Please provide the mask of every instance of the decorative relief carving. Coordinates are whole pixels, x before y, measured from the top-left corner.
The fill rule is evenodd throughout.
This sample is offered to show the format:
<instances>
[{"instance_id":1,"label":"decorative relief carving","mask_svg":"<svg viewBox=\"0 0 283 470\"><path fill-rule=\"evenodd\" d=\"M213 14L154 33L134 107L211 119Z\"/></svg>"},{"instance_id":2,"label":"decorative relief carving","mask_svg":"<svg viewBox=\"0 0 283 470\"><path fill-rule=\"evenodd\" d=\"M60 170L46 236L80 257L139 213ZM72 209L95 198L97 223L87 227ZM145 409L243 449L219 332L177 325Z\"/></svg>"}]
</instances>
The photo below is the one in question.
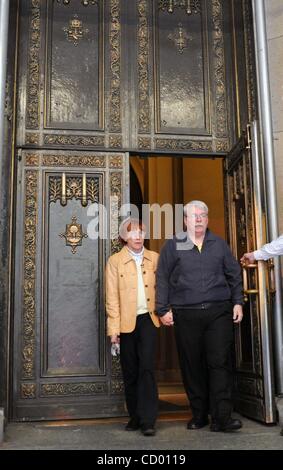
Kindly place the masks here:
<instances>
[{"instance_id":1,"label":"decorative relief carving","mask_svg":"<svg viewBox=\"0 0 283 470\"><path fill-rule=\"evenodd\" d=\"M82 200L83 196L83 182L81 177L70 177L66 176L66 199L70 200L74 198L78 200ZM61 200L62 192L62 178L59 176L53 176L49 178L49 203L54 202ZM98 178L94 177L86 177L86 199L92 203L99 202L99 182Z\"/></svg>"},{"instance_id":2,"label":"decorative relief carving","mask_svg":"<svg viewBox=\"0 0 283 470\"><path fill-rule=\"evenodd\" d=\"M85 34L86 35L89 31L89 29L83 27L82 19L81 21L78 17L78 15L74 15L74 17L69 20L69 24L68 27L64 27L62 28L65 33L66 33L66 37L68 41L73 43L75 47L76 46L78 45L79 41L83 39Z\"/></svg>"},{"instance_id":3,"label":"decorative relief carving","mask_svg":"<svg viewBox=\"0 0 283 470\"><path fill-rule=\"evenodd\" d=\"M64 233L59 234L60 238L65 238L66 244L66 246L70 246L72 254L76 254L77 250L77 247L82 245L82 240L83 238L87 238L88 236L87 234L83 232L82 225L77 223L77 217L73 215L71 223L66 225L66 229Z\"/></svg>"},{"instance_id":4,"label":"decorative relief carving","mask_svg":"<svg viewBox=\"0 0 283 470\"><path fill-rule=\"evenodd\" d=\"M31 129L39 129L40 103L40 0L31 0L30 31L29 39L28 56L27 92L26 115L26 128Z\"/></svg>"},{"instance_id":5,"label":"decorative relief carving","mask_svg":"<svg viewBox=\"0 0 283 470\"><path fill-rule=\"evenodd\" d=\"M185 11L188 15L200 13L201 11L201 7L200 0L159 0L158 5L159 10L173 14L176 8L177 9L184 9Z\"/></svg>"},{"instance_id":6,"label":"decorative relief carving","mask_svg":"<svg viewBox=\"0 0 283 470\"><path fill-rule=\"evenodd\" d=\"M73 146L105 147L105 136L93 136L71 135L66 135L44 134L44 143L51 145L66 145Z\"/></svg>"},{"instance_id":7,"label":"decorative relief carving","mask_svg":"<svg viewBox=\"0 0 283 470\"><path fill-rule=\"evenodd\" d=\"M22 376L25 380L34 378L35 372L35 320L36 308L35 304L36 286L36 246L37 208L37 198L38 172L34 170L27 170L25 174L25 197L24 220L25 227L24 230L24 259L23 314L23 323L22 368Z\"/></svg>"},{"instance_id":8,"label":"decorative relief carving","mask_svg":"<svg viewBox=\"0 0 283 470\"><path fill-rule=\"evenodd\" d=\"M25 165L28 166L39 166L40 162L40 156L35 154L26 154L25 157Z\"/></svg>"},{"instance_id":9,"label":"decorative relief carving","mask_svg":"<svg viewBox=\"0 0 283 470\"><path fill-rule=\"evenodd\" d=\"M81 4L85 7L88 7L90 5L98 5L98 1L100 0L81 0ZM56 3L61 3L66 6L70 4L71 2L71 0L55 0L58 2Z\"/></svg>"},{"instance_id":10,"label":"decorative relief carving","mask_svg":"<svg viewBox=\"0 0 283 470\"><path fill-rule=\"evenodd\" d=\"M49 203L54 202L61 199L62 191L62 181L60 177L50 177L49 180Z\"/></svg>"},{"instance_id":11,"label":"decorative relief carving","mask_svg":"<svg viewBox=\"0 0 283 470\"><path fill-rule=\"evenodd\" d=\"M114 380L112 381L111 382L111 394L120 394L124 393L124 385L122 380Z\"/></svg>"},{"instance_id":12,"label":"decorative relief carving","mask_svg":"<svg viewBox=\"0 0 283 470\"><path fill-rule=\"evenodd\" d=\"M139 136L138 139L138 148L141 149L151 149L151 138L147 137L143 137Z\"/></svg>"},{"instance_id":13,"label":"decorative relief carving","mask_svg":"<svg viewBox=\"0 0 283 470\"><path fill-rule=\"evenodd\" d=\"M72 156L66 155L49 155L45 154L47 155L43 155L42 164L45 166L51 166L51 167L55 166L62 167L66 166L83 167L90 167L105 168L106 164L106 160L104 155L70 155Z\"/></svg>"},{"instance_id":14,"label":"decorative relief carving","mask_svg":"<svg viewBox=\"0 0 283 470\"><path fill-rule=\"evenodd\" d=\"M12 97L11 95L10 84L12 81L11 77L7 76L5 87L5 98L4 115L7 119L7 120L11 122L13 117Z\"/></svg>"},{"instance_id":15,"label":"decorative relief carving","mask_svg":"<svg viewBox=\"0 0 283 470\"><path fill-rule=\"evenodd\" d=\"M239 219L237 225L237 230L238 242L244 250L246 247L246 222L244 208L242 207L240 207Z\"/></svg>"},{"instance_id":16,"label":"decorative relief carving","mask_svg":"<svg viewBox=\"0 0 283 470\"><path fill-rule=\"evenodd\" d=\"M107 393L107 382L98 382L94 383L86 382L82 382L80 383L65 383L41 384L40 397L61 396L73 396L88 395L103 394Z\"/></svg>"},{"instance_id":17,"label":"decorative relief carving","mask_svg":"<svg viewBox=\"0 0 283 470\"><path fill-rule=\"evenodd\" d=\"M117 132L121 131L121 105L120 101L121 73L121 33L120 10L120 0L111 0L110 9L110 80L110 132Z\"/></svg>"},{"instance_id":18,"label":"decorative relief carving","mask_svg":"<svg viewBox=\"0 0 283 470\"><path fill-rule=\"evenodd\" d=\"M39 134L31 133L26 133L25 138L25 142L26 144L39 145L40 140L40 136Z\"/></svg>"},{"instance_id":19,"label":"decorative relief carving","mask_svg":"<svg viewBox=\"0 0 283 470\"><path fill-rule=\"evenodd\" d=\"M121 250L122 246L120 242L118 237L120 220L119 217L119 211L121 206L122 196L122 172L111 172L110 177L110 182L111 204L110 211L111 215L110 224L111 248L111 255Z\"/></svg>"},{"instance_id":20,"label":"decorative relief carving","mask_svg":"<svg viewBox=\"0 0 283 470\"><path fill-rule=\"evenodd\" d=\"M90 5L98 5L98 1L100 0L81 0L81 4L86 7ZM61 4L61 3L66 6L70 4L71 0L57 0L57 3Z\"/></svg>"},{"instance_id":21,"label":"decorative relief carving","mask_svg":"<svg viewBox=\"0 0 283 470\"><path fill-rule=\"evenodd\" d=\"M122 373L120 361L120 358L118 357L111 356L111 376L114 377L122 377Z\"/></svg>"},{"instance_id":22,"label":"decorative relief carving","mask_svg":"<svg viewBox=\"0 0 283 470\"><path fill-rule=\"evenodd\" d=\"M149 45L148 14L148 0L139 0L137 5L138 11L138 61L137 65L138 71L138 128L140 133L150 133L150 112L149 89Z\"/></svg>"},{"instance_id":23,"label":"decorative relief carving","mask_svg":"<svg viewBox=\"0 0 283 470\"><path fill-rule=\"evenodd\" d=\"M177 28L175 28L174 33L170 33L168 36L169 40L173 41L177 49L178 53L183 54L184 48L185 50L188 46L188 42L192 40L193 39L191 35L187 33L182 24L183 23L179 23Z\"/></svg>"},{"instance_id":24,"label":"decorative relief carving","mask_svg":"<svg viewBox=\"0 0 283 470\"><path fill-rule=\"evenodd\" d=\"M221 0L212 0L212 12L213 30L212 34L213 38L214 64L215 95L215 110L216 114L215 133L216 137L227 137L227 109L226 102L225 69L224 43L223 26L223 18Z\"/></svg>"},{"instance_id":25,"label":"decorative relief carving","mask_svg":"<svg viewBox=\"0 0 283 470\"><path fill-rule=\"evenodd\" d=\"M218 140L216 141L215 150L218 152L228 152L230 149L229 141L227 140Z\"/></svg>"},{"instance_id":26,"label":"decorative relief carving","mask_svg":"<svg viewBox=\"0 0 283 470\"><path fill-rule=\"evenodd\" d=\"M252 25L253 24L252 17L251 6L249 1L245 0L243 2L244 6L243 10L244 22L245 51L245 55L247 63L246 67L247 71L247 92L248 100L249 122L251 122L257 118L257 102L256 79L256 71L254 51L254 45Z\"/></svg>"},{"instance_id":27,"label":"decorative relief carving","mask_svg":"<svg viewBox=\"0 0 283 470\"><path fill-rule=\"evenodd\" d=\"M21 386L21 398L24 399L32 399L36 398L36 384L32 383L22 383Z\"/></svg>"},{"instance_id":28,"label":"decorative relief carving","mask_svg":"<svg viewBox=\"0 0 283 470\"><path fill-rule=\"evenodd\" d=\"M112 148L122 148L122 136L120 135L110 135L109 140L109 147Z\"/></svg>"},{"instance_id":29,"label":"decorative relief carving","mask_svg":"<svg viewBox=\"0 0 283 470\"><path fill-rule=\"evenodd\" d=\"M182 150L207 151L212 151L212 142L208 141L199 141L170 139L166 139L156 138L155 141L155 148L158 149Z\"/></svg>"},{"instance_id":30,"label":"decorative relief carving","mask_svg":"<svg viewBox=\"0 0 283 470\"><path fill-rule=\"evenodd\" d=\"M114 156L110 156L109 163L109 167L112 168L117 168L122 169L123 167L123 156L121 155L112 155Z\"/></svg>"}]
</instances>

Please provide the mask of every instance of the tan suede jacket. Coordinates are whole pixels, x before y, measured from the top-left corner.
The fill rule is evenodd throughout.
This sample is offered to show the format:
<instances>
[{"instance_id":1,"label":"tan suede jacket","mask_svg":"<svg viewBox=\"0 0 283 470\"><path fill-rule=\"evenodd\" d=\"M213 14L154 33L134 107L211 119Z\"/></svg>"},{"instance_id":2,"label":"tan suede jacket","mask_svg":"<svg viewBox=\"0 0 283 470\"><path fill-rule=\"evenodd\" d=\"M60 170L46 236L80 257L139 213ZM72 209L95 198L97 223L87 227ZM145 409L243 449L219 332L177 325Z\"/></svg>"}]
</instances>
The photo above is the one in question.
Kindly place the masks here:
<instances>
[{"instance_id":1,"label":"tan suede jacket","mask_svg":"<svg viewBox=\"0 0 283 470\"><path fill-rule=\"evenodd\" d=\"M117 335L121 333L129 333L133 331L136 325L137 295L137 276L136 263L125 246L121 251L111 256L108 261L106 268L106 301L107 323L107 332L108 336ZM155 279L158 259L159 255L155 252L144 249L144 256L142 268L148 310L153 322L156 327L160 326L159 318L155 312Z\"/></svg>"}]
</instances>

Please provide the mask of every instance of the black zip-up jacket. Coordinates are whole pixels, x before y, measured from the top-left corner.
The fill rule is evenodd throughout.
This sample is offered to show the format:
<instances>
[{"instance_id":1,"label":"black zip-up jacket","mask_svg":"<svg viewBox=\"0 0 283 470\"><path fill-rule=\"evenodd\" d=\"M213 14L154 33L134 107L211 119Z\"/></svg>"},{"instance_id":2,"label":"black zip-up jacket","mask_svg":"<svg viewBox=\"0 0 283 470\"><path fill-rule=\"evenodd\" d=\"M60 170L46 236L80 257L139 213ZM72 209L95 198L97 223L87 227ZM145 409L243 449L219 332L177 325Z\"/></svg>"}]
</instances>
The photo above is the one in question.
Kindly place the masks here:
<instances>
[{"instance_id":1,"label":"black zip-up jacket","mask_svg":"<svg viewBox=\"0 0 283 470\"><path fill-rule=\"evenodd\" d=\"M231 301L233 305L239 304L243 304L242 282L241 269L239 264L232 254L230 248L224 240L207 229L201 251L187 238L180 239L175 237L167 241L161 251L157 270L156 299L156 309L159 316L162 316L168 312L171 307L184 307L204 303L227 301ZM185 242L187 245L187 250L185 246Z\"/></svg>"}]
</instances>

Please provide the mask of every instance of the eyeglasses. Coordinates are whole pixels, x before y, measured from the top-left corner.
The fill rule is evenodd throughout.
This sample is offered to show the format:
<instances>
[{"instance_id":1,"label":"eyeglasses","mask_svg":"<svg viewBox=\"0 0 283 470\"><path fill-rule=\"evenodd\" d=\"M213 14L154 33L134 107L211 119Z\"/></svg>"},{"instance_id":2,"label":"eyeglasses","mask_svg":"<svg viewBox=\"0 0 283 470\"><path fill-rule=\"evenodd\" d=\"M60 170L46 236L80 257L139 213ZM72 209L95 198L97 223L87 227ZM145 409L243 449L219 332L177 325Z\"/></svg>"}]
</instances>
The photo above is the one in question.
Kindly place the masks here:
<instances>
[{"instance_id":1,"label":"eyeglasses","mask_svg":"<svg viewBox=\"0 0 283 470\"><path fill-rule=\"evenodd\" d=\"M186 217L193 220L200 219L204 219L208 217L208 214L206 213L203 213L199 214L191 214Z\"/></svg>"}]
</instances>

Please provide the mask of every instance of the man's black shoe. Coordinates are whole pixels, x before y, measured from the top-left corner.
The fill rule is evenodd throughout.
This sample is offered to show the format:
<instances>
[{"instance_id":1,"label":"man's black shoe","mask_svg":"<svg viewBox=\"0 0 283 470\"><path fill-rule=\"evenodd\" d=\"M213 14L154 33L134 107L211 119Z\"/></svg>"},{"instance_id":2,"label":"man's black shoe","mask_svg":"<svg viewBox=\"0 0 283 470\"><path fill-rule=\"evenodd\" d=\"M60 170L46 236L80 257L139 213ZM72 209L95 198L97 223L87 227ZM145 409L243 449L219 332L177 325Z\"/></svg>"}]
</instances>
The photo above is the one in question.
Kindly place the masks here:
<instances>
[{"instance_id":1,"label":"man's black shoe","mask_svg":"<svg viewBox=\"0 0 283 470\"><path fill-rule=\"evenodd\" d=\"M217 422L212 422L210 429L213 432L230 432L238 430L242 428L242 422L238 419L234 419L230 418L225 424L221 424Z\"/></svg>"},{"instance_id":2,"label":"man's black shoe","mask_svg":"<svg viewBox=\"0 0 283 470\"><path fill-rule=\"evenodd\" d=\"M125 430L128 431L134 431L138 430L140 426L139 419L135 417L132 417L129 421L125 427Z\"/></svg>"},{"instance_id":3,"label":"man's black shoe","mask_svg":"<svg viewBox=\"0 0 283 470\"><path fill-rule=\"evenodd\" d=\"M208 419L206 418L192 418L187 424L187 429L190 430L195 430L200 429L204 427L208 424Z\"/></svg>"},{"instance_id":4,"label":"man's black shoe","mask_svg":"<svg viewBox=\"0 0 283 470\"><path fill-rule=\"evenodd\" d=\"M154 436L156 432L154 428L154 426L150 425L142 425L141 427L141 431L144 436Z\"/></svg>"}]
</instances>

